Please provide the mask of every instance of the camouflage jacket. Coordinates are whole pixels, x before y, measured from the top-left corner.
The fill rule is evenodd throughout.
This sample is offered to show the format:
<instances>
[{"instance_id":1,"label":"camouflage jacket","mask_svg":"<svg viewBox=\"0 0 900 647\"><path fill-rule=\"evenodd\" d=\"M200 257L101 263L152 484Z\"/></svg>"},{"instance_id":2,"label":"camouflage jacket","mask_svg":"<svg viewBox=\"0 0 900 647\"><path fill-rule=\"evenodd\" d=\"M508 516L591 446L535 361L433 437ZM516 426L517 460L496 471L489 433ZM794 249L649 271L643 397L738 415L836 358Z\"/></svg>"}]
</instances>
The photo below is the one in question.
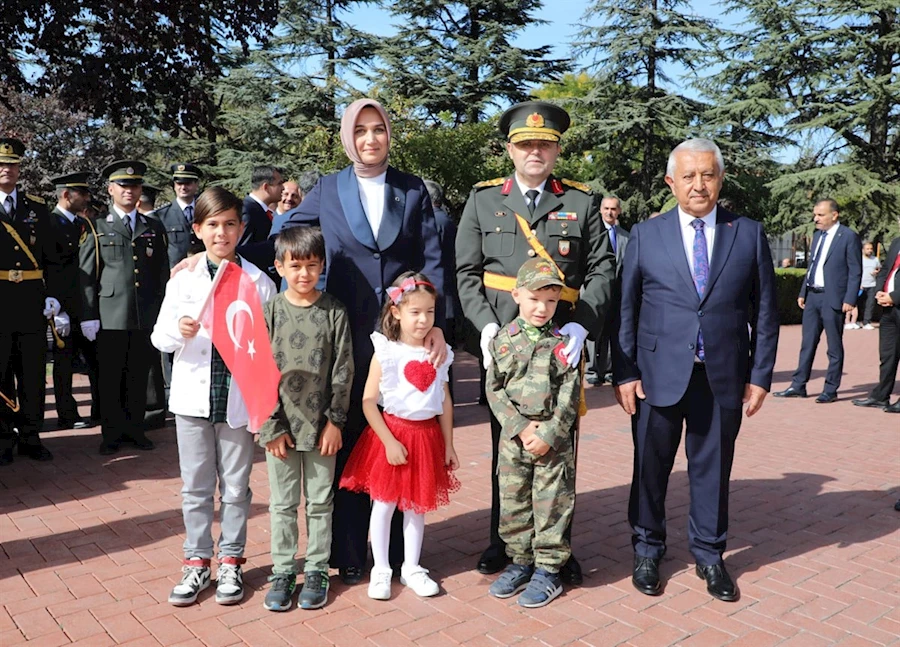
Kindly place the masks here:
<instances>
[{"instance_id":1,"label":"camouflage jacket","mask_svg":"<svg viewBox=\"0 0 900 647\"><path fill-rule=\"evenodd\" d=\"M569 367L562 353L568 339L560 334L558 327L552 324L544 328L539 338L533 342L523 328L524 322L518 317L501 329L490 345L492 360L487 376L486 395L492 411L501 424L503 437L509 439L519 435L533 420L542 422L536 435L557 450L572 438L570 432L578 413L580 378L578 367Z\"/></svg>"}]
</instances>

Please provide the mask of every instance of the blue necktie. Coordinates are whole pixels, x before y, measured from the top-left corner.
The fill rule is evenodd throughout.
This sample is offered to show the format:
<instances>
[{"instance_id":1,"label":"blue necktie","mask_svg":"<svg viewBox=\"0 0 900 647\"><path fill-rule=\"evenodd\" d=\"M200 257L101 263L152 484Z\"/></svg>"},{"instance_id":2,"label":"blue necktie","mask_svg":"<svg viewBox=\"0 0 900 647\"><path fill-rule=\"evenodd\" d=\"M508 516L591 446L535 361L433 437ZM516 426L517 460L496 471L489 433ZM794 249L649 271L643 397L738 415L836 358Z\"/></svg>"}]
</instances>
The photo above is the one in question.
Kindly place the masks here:
<instances>
[{"instance_id":1,"label":"blue necktie","mask_svg":"<svg viewBox=\"0 0 900 647\"><path fill-rule=\"evenodd\" d=\"M608 229L609 233L609 236L613 252L616 253L617 249L617 242L616 235L615 226L613 226Z\"/></svg>"},{"instance_id":2,"label":"blue necktie","mask_svg":"<svg viewBox=\"0 0 900 647\"><path fill-rule=\"evenodd\" d=\"M813 261L809 269L809 272L807 276L807 285L811 287L815 287L815 276L820 259L823 250L827 232L822 232L819 241Z\"/></svg>"},{"instance_id":3,"label":"blue necktie","mask_svg":"<svg viewBox=\"0 0 900 647\"><path fill-rule=\"evenodd\" d=\"M692 221L691 225L695 230L695 235L693 243L693 278L698 295L702 299L704 295L709 277L709 266L707 242L704 230L704 221L698 218ZM696 355L701 361L705 361L705 353L703 345L702 331L698 331L696 351Z\"/></svg>"}]
</instances>

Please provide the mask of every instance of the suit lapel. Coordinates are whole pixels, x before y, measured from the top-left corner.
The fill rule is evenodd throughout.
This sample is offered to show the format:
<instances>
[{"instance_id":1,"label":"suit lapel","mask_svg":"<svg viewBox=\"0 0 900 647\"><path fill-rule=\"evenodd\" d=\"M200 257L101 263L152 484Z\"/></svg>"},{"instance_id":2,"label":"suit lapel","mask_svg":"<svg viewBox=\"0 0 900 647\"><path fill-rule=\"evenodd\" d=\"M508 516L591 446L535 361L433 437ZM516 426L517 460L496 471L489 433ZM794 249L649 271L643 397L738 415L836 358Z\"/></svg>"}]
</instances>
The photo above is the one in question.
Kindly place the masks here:
<instances>
[{"instance_id":1,"label":"suit lapel","mask_svg":"<svg viewBox=\"0 0 900 647\"><path fill-rule=\"evenodd\" d=\"M513 181L512 187L509 193L504 199L503 204L506 208L523 217L527 220L530 218L525 200L519 188L514 176L510 176Z\"/></svg>"},{"instance_id":2,"label":"suit lapel","mask_svg":"<svg viewBox=\"0 0 900 647\"><path fill-rule=\"evenodd\" d=\"M734 222L734 215L718 206L715 233L715 241L713 247L712 260L708 282L702 301L706 301L715 283L725 266L734 242L739 223Z\"/></svg>"},{"instance_id":3,"label":"suit lapel","mask_svg":"<svg viewBox=\"0 0 900 647\"><path fill-rule=\"evenodd\" d=\"M121 216L113 210L111 209L107 217L108 224L110 224L115 232L123 237L124 240L130 241L131 237L124 224Z\"/></svg>"},{"instance_id":4,"label":"suit lapel","mask_svg":"<svg viewBox=\"0 0 900 647\"><path fill-rule=\"evenodd\" d=\"M699 303L699 298L685 253L678 215L676 208L660 216L663 221L661 229L664 246L678 275L690 289L690 293L694 295Z\"/></svg>"},{"instance_id":5,"label":"suit lapel","mask_svg":"<svg viewBox=\"0 0 900 647\"><path fill-rule=\"evenodd\" d=\"M388 166L385 185L385 202L383 214L377 237L378 248L382 250L388 249L396 239L401 229L406 206L406 191L395 185L396 179L396 171Z\"/></svg>"},{"instance_id":6,"label":"suit lapel","mask_svg":"<svg viewBox=\"0 0 900 647\"><path fill-rule=\"evenodd\" d=\"M352 234L361 244L372 249L378 249L372 230L361 204L358 182L351 166L340 171L337 176L337 184L339 200L346 220Z\"/></svg>"},{"instance_id":7,"label":"suit lapel","mask_svg":"<svg viewBox=\"0 0 900 647\"><path fill-rule=\"evenodd\" d=\"M148 230L148 228L145 222L144 217L140 213L136 213L135 218L135 225L134 234L133 238L138 238L142 234Z\"/></svg>"},{"instance_id":8,"label":"suit lapel","mask_svg":"<svg viewBox=\"0 0 900 647\"><path fill-rule=\"evenodd\" d=\"M829 247L828 251L823 261L823 267L825 263L827 263L838 244L844 232L845 227L838 227L835 238L831 243Z\"/></svg>"}]
</instances>

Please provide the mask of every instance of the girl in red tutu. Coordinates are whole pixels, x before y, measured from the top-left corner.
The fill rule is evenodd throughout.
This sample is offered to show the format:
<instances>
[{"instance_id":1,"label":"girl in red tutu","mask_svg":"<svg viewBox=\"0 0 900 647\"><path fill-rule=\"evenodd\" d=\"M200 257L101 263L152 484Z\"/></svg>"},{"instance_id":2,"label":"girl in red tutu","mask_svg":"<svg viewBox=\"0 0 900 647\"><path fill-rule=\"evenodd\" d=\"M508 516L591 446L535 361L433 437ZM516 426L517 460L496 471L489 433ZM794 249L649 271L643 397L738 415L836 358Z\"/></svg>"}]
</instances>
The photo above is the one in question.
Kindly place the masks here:
<instances>
[{"instance_id":1,"label":"girl in red tutu","mask_svg":"<svg viewBox=\"0 0 900 647\"><path fill-rule=\"evenodd\" d=\"M448 385L448 371L454 355L448 346L446 360L436 369L428 360L423 340L434 325L437 291L424 275L412 271L400 275L387 291L390 298L382 311L381 326L383 333L372 333L374 352L363 396L363 410L369 424L350 455L340 482L342 488L369 494L372 500L370 534L374 562L367 594L371 599L390 599L392 574L388 554L391 517L398 507L403 513L404 561L401 570L401 582L422 597L437 595L439 587L419 564L424 532L424 513L449 503L448 493L459 490L460 483L452 473L459 465L452 438L452 405Z\"/></svg>"}]
</instances>

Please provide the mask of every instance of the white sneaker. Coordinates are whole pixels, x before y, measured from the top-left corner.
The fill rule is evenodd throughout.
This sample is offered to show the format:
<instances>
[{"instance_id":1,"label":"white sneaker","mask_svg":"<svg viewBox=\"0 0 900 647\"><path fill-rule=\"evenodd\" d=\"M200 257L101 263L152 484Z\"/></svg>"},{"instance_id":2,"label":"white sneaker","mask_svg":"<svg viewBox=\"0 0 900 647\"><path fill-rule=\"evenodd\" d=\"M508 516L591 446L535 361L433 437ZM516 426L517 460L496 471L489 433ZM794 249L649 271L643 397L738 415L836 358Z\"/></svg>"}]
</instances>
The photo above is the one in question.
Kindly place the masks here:
<instances>
[{"instance_id":1,"label":"white sneaker","mask_svg":"<svg viewBox=\"0 0 900 647\"><path fill-rule=\"evenodd\" d=\"M242 579L242 570L240 565L220 562L218 567L217 576L216 601L218 604L227 605L236 604L242 600L244 593L244 589Z\"/></svg>"},{"instance_id":2,"label":"white sneaker","mask_svg":"<svg viewBox=\"0 0 900 647\"><path fill-rule=\"evenodd\" d=\"M858 324L852 323L846 323L844 327L845 330L849 330L858 329L860 326Z\"/></svg>"},{"instance_id":3,"label":"white sneaker","mask_svg":"<svg viewBox=\"0 0 900 647\"><path fill-rule=\"evenodd\" d=\"M401 584L410 587L419 597L431 597L439 594L439 587L437 583L428 576L428 570L418 566L408 567L405 565L401 567Z\"/></svg>"},{"instance_id":4,"label":"white sneaker","mask_svg":"<svg viewBox=\"0 0 900 647\"><path fill-rule=\"evenodd\" d=\"M873 330L876 328L870 324L865 324L865 325L861 327L866 330Z\"/></svg>"},{"instance_id":5,"label":"white sneaker","mask_svg":"<svg viewBox=\"0 0 900 647\"><path fill-rule=\"evenodd\" d=\"M368 586L368 597L377 600L389 600L391 596L391 585L392 571L390 568L382 569L373 567L370 573L370 582Z\"/></svg>"},{"instance_id":6,"label":"white sneaker","mask_svg":"<svg viewBox=\"0 0 900 647\"><path fill-rule=\"evenodd\" d=\"M182 570L183 575L181 581L173 589L168 598L168 602L175 606L187 606L195 602L200 592L210 586L211 574L207 560L196 559L194 560L185 560Z\"/></svg>"}]
</instances>

